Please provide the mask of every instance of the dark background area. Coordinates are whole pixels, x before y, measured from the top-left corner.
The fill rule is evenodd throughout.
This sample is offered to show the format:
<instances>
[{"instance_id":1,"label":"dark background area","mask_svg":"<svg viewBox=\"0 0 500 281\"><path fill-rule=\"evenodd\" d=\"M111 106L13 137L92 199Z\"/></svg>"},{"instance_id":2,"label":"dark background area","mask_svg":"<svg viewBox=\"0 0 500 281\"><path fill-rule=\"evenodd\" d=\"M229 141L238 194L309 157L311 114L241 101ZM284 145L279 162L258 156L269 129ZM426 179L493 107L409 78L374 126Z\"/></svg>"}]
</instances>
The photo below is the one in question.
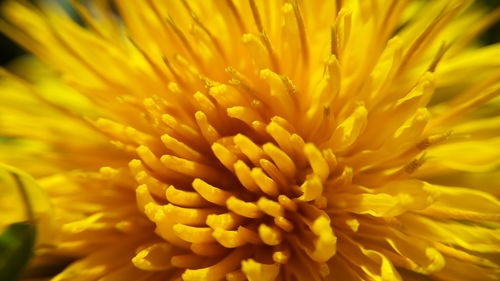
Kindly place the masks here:
<instances>
[{"instance_id":1,"label":"dark background area","mask_svg":"<svg viewBox=\"0 0 500 281\"><path fill-rule=\"evenodd\" d=\"M5 65L12 60L17 57L23 54L23 50L14 43L4 35L0 33L0 65ZM480 40L485 44L491 44L500 42L500 22L490 28L484 33L481 35ZM500 0L481 0L478 2L483 2L483 4L487 6L492 10L500 7ZM7 0L0 0L0 4L5 1ZM63 2L66 0L58 0Z\"/></svg>"},{"instance_id":2,"label":"dark background area","mask_svg":"<svg viewBox=\"0 0 500 281\"><path fill-rule=\"evenodd\" d=\"M6 64L14 58L15 58L20 55L23 54L23 50L20 48L6 37L2 34L0 34L0 65L4 65Z\"/></svg>"}]
</instances>

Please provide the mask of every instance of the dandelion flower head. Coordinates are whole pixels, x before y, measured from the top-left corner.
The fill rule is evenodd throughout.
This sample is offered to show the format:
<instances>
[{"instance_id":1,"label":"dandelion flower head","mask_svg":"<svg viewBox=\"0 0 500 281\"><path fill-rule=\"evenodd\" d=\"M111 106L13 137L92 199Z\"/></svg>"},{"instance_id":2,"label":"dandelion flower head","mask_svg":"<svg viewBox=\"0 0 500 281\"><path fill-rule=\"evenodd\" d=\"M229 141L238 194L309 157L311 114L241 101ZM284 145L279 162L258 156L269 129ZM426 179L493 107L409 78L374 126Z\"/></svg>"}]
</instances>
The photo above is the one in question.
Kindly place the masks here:
<instances>
[{"instance_id":1,"label":"dandelion flower head","mask_svg":"<svg viewBox=\"0 0 500 281\"><path fill-rule=\"evenodd\" d=\"M63 257L73 262L52 277L54 281L199 280L303 281L308 280L499 280L500 236L500 114L500 45L479 46L474 39L500 17L500 10L488 11L470 0L411 1L383 0L170 0L93 0L83 2L71 1L82 22L74 21L62 7L50 2L8 1L2 8L0 30L30 51L38 60L26 59L1 72L0 135L8 138L0 143L0 160L32 173L52 200L55 234L38 248L35 260L56 265Z\"/></svg>"}]
</instances>

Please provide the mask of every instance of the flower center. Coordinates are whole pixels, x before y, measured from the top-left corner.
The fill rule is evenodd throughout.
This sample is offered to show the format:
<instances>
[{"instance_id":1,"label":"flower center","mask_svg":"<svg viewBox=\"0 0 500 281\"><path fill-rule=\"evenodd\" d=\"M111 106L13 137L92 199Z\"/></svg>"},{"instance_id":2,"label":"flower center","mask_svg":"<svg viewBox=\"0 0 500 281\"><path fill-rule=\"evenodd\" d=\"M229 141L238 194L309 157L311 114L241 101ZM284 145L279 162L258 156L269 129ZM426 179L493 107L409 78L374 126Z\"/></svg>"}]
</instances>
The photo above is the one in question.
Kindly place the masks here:
<instances>
[{"instance_id":1,"label":"flower center","mask_svg":"<svg viewBox=\"0 0 500 281\"><path fill-rule=\"evenodd\" d=\"M195 116L205 138L212 138L211 151L204 151L193 142L191 146L172 136L196 131L168 116L161 118L172 133L162 135L161 140L171 153L157 157L148 146L140 146L137 151L142 160L133 160L129 165L141 184L137 189L137 200L140 207L155 225L157 234L175 247L164 247L165 255L170 256L173 266L187 269L182 277L186 280L200 280L208 276L220 278L229 273L243 271L247 277L258 267L266 271L278 273L281 265L293 264L289 271L320 270L325 277L328 273L327 261L336 253L336 239L330 224L330 219L325 210L328 204L325 194L338 182L346 179L331 150L321 150L314 144L305 142L300 136L290 130L285 119L276 117L264 128L265 135L250 137L240 133L230 136L222 137L208 119L205 111L196 111ZM135 257L136 264L140 264L140 258ZM242 112L250 109L241 107ZM200 101L203 94L198 93Z\"/></svg>"}]
</instances>

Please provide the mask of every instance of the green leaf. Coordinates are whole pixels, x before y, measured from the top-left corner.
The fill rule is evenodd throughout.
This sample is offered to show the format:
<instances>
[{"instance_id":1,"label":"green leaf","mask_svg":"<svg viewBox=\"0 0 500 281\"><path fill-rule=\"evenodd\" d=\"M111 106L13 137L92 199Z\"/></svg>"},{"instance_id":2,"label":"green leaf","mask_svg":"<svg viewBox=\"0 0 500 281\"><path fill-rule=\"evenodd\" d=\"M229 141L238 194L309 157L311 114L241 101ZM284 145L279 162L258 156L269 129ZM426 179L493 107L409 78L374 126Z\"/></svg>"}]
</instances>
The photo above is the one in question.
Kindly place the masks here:
<instances>
[{"instance_id":1,"label":"green leaf","mask_svg":"<svg viewBox=\"0 0 500 281\"><path fill-rule=\"evenodd\" d=\"M45 243L50 242L51 236L51 214L52 206L48 197L33 178L29 175L13 167L0 163L0 281L14 281L19 278L29 262L38 243Z\"/></svg>"},{"instance_id":2,"label":"green leaf","mask_svg":"<svg viewBox=\"0 0 500 281\"><path fill-rule=\"evenodd\" d=\"M33 224L26 222L21 222L10 225L0 236L0 281L13 281L17 280L29 261L33 253L36 236L36 228Z\"/></svg>"}]
</instances>

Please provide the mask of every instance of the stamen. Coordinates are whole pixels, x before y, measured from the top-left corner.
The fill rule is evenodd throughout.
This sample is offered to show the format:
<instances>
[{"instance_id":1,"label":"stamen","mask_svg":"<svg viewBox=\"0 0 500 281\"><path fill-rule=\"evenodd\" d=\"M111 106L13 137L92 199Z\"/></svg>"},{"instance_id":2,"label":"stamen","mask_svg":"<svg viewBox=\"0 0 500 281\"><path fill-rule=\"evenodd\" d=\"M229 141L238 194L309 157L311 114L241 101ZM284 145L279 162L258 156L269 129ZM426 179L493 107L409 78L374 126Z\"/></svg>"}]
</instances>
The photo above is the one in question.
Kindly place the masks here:
<instances>
[{"instance_id":1,"label":"stamen","mask_svg":"<svg viewBox=\"0 0 500 281\"><path fill-rule=\"evenodd\" d=\"M450 44L445 44L447 43L443 42L438 50L438 51L435 56L428 69L429 72L435 72L437 66L443 57L446 52L448 51L451 46Z\"/></svg>"},{"instance_id":2,"label":"stamen","mask_svg":"<svg viewBox=\"0 0 500 281\"><path fill-rule=\"evenodd\" d=\"M243 186L248 190L252 192L256 192L260 191L257 185L253 179L251 175L251 171L249 167L241 160L238 160L234 165L234 171L238 179Z\"/></svg>"},{"instance_id":3,"label":"stamen","mask_svg":"<svg viewBox=\"0 0 500 281\"><path fill-rule=\"evenodd\" d=\"M226 212L228 213L218 214L212 214L207 217L206 224L216 231L216 229L231 230L236 228L240 225L245 221L245 218L233 212Z\"/></svg>"},{"instance_id":4,"label":"stamen","mask_svg":"<svg viewBox=\"0 0 500 281\"><path fill-rule=\"evenodd\" d=\"M293 4L294 13L296 18L298 31L299 31L301 49L302 51L302 58L306 67L309 63L309 51L308 47L307 36L304 21L300 10L298 5L297 0L291 0L292 6Z\"/></svg>"},{"instance_id":5,"label":"stamen","mask_svg":"<svg viewBox=\"0 0 500 281\"><path fill-rule=\"evenodd\" d=\"M264 173L264 171L260 168L253 168L251 171L251 176L261 191L270 196L275 197L279 195L279 189L277 183L272 179Z\"/></svg>"},{"instance_id":6,"label":"stamen","mask_svg":"<svg viewBox=\"0 0 500 281\"><path fill-rule=\"evenodd\" d=\"M452 133L451 129L450 131L443 133L430 136L416 145L416 147L420 150L424 150L431 146L444 141L449 138L452 134Z\"/></svg>"},{"instance_id":7,"label":"stamen","mask_svg":"<svg viewBox=\"0 0 500 281\"><path fill-rule=\"evenodd\" d=\"M249 259L242 262L242 270L245 274L248 279L252 280L271 281L276 280L280 272L280 264L263 264L256 261L252 259Z\"/></svg>"},{"instance_id":8,"label":"stamen","mask_svg":"<svg viewBox=\"0 0 500 281\"><path fill-rule=\"evenodd\" d=\"M159 67L143 49L138 46L134 40L130 37L129 36L129 40L145 59L153 71L157 76L163 83L164 84L168 83L171 79L169 79L164 72L164 71L159 68ZM75 1L77 0L73 0L71 1Z\"/></svg>"},{"instance_id":9,"label":"stamen","mask_svg":"<svg viewBox=\"0 0 500 281\"><path fill-rule=\"evenodd\" d=\"M308 177L304 183L300 186L300 190L304 193L298 198L298 200L306 202L312 201L318 198L319 198L323 191L323 185L320 178L316 175L313 175Z\"/></svg>"},{"instance_id":10,"label":"stamen","mask_svg":"<svg viewBox=\"0 0 500 281\"><path fill-rule=\"evenodd\" d=\"M198 140L202 137L197 130L185 124L180 122L173 116L169 114L162 114L161 118L162 122L163 122L175 132L184 139L187 140L193 141L194 140Z\"/></svg>"},{"instance_id":11,"label":"stamen","mask_svg":"<svg viewBox=\"0 0 500 281\"><path fill-rule=\"evenodd\" d=\"M194 178L198 178L205 179L211 182L221 182L221 179L227 179L227 176L223 174L216 168L193 161L188 160L180 158L170 155L163 155L160 159L163 164L169 169L177 172Z\"/></svg>"},{"instance_id":12,"label":"stamen","mask_svg":"<svg viewBox=\"0 0 500 281\"><path fill-rule=\"evenodd\" d=\"M168 201L176 205L184 207L203 207L210 206L210 203L205 200L199 193L191 191L186 191L178 189L171 185L166 189L165 196Z\"/></svg>"},{"instance_id":13,"label":"stamen","mask_svg":"<svg viewBox=\"0 0 500 281\"><path fill-rule=\"evenodd\" d=\"M197 178L193 181L192 185L195 190L206 200L216 205L225 206L227 199L233 195L232 193L221 189L211 185L201 179Z\"/></svg>"},{"instance_id":14,"label":"stamen","mask_svg":"<svg viewBox=\"0 0 500 281\"><path fill-rule=\"evenodd\" d=\"M285 195L282 194L278 196L278 202L287 210L292 212L296 212L298 209L298 207L296 203Z\"/></svg>"},{"instance_id":15,"label":"stamen","mask_svg":"<svg viewBox=\"0 0 500 281\"><path fill-rule=\"evenodd\" d=\"M264 31L262 23L258 9L256 5L255 0L248 0L256 26L257 26L257 30L261 33Z\"/></svg>"},{"instance_id":16,"label":"stamen","mask_svg":"<svg viewBox=\"0 0 500 281\"><path fill-rule=\"evenodd\" d=\"M192 46L194 45L189 42L189 41L182 31L175 23L170 15L168 15L165 19L165 20L169 25L177 36L181 41L185 49L186 49L198 66L203 67L203 65L198 55L194 50Z\"/></svg>"},{"instance_id":17,"label":"stamen","mask_svg":"<svg viewBox=\"0 0 500 281\"><path fill-rule=\"evenodd\" d=\"M407 50L402 60L398 70L399 72L404 71L415 55L419 51L425 46L427 39L442 28L442 24L451 18L455 14L459 12L459 4L457 7L447 8L449 7L444 8L432 21L426 28L413 42Z\"/></svg>"},{"instance_id":18,"label":"stamen","mask_svg":"<svg viewBox=\"0 0 500 281\"><path fill-rule=\"evenodd\" d=\"M273 144L272 143L268 143L263 145L263 150L273 161L276 164L280 171L290 179L294 179L296 175L296 168L294 163L292 159L284 152Z\"/></svg>"},{"instance_id":19,"label":"stamen","mask_svg":"<svg viewBox=\"0 0 500 281\"><path fill-rule=\"evenodd\" d=\"M261 42L262 42L266 49L271 62L271 67L275 72L279 73L279 63L276 55L273 49L270 41L267 35L264 30L258 9L255 0L248 0L251 8L253 17L256 25L259 32Z\"/></svg>"},{"instance_id":20,"label":"stamen","mask_svg":"<svg viewBox=\"0 0 500 281\"><path fill-rule=\"evenodd\" d=\"M280 245L275 247L274 249L273 256L273 260L278 263L282 264L286 264L291 256L291 254L290 249L282 244Z\"/></svg>"},{"instance_id":21,"label":"stamen","mask_svg":"<svg viewBox=\"0 0 500 281\"><path fill-rule=\"evenodd\" d=\"M207 117L203 112L199 111L197 111L195 115L195 118L199 128L203 136L207 142L208 144L212 144L222 137L220 135L217 131L210 123L207 118Z\"/></svg>"},{"instance_id":22,"label":"stamen","mask_svg":"<svg viewBox=\"0 0 500 281\"><path fill-rule=\"evenodd\" d=\"M182 207L171 204L168 204L163 206L164 213L169 217L175 217L177 222L185 225L194 226L204 226L206 220L208 216L215 213L220 212L220 210L216 208L200 208Z\"/></svg>"},{"instance_id":23,"label":"stamen","mask_svg":"<svg viewBox=\"0 0 500 281\"><path fill-rule=\"evenodd\" d=\"M216 142L214 143L213 143L211 147L212 151L217 158L229 171L234 172L234 164L239 160L237 156L223 144Z\"/></svg>"},{"instance_id":24,"label":"stamen","mask_svg":"<svg viewBox=\"0 0 500 281\"><path fill-rule=\"evenodd\" d=\"M325 159L324 159L322 154L320 150L315 145L311 143L307 143L304 147L304 152L313 171L315 175L318 175L323 182L327 179L330 171L329 170L329 166Z\"/></svg>"},{"instance_id":25,"label":"stamen","mask_svg":"<svg viewBox=\"0 0 500 281\"><path fill-rule=\"evenodd\" d=\"M220 43L217 39L203 23L189 5L187 1L186 0L182 0L182 2L186 9L187 9L193 20L207 35L210 39L215 48L224 60L226 59L226 55Z\"/></svg>"},{"instance_id":26,"label":"stamen","mask_svg":"<svg viewBox=\"0 0 500 281\"><path fill-rule=\"evenodd\" d=\"M165 134L161 136L161 140L164 144L166 148L173 152L174 155L185 159L196 161L206 161L206 158L201 154L184 143L169 135L169 134Z\"/></svg>"},{"instance_id":27,"label":"stamen","mask_svg":"<svg viewBox=\"0 0 500 281\"><path fill-rule=\"evenodd\" d=\"M426 156L424 152L418 159L415 159L411 161L411 162L404 167L404 171L409 174L411 174L414 172L424 164L426 160Z\"/></svg>"},{"instance_id":28,"label":"stamen","mask_svg":"<svg viewBox=\"0 0 500 281\"><path fill-rule=\"evenodd\" d=\"M257 206L255 203L250 202L246 202L236 198L237 197L230 197L226 202L227 208L235 213L244 217L251 218L259 218L263 216L264 214Z\"/></svg>"},{"instance_id":29,"label":"stamen","mask_svg":"<svg viewBox=\"0 0 500 281\"><path fill-rule=\"evenodd\" d=\"M227 109L227 114L228 116L242 121L250 127L253 127L253 125L255 121L260 122L262 123L263 119L253 110L249 107L240 106L236 106Z\"/></svg>"},{"instance_id":30,"label":"stamen","mask_svg":"<svg viewBox=\"0 0 500 281\"><path fill-rule=\"evenodd\" d=\"M380 26L383 35L387 36L393 31L388 28L393 28L393 26L388 24L390 24L390 21L393 16L394 17L397 4L402 1L394 0L392 0L386 12L383 20Z\"/></svg>"},{"instance_id":31,"label":"stamen","mask_svg":"<svg viewBox=\"0 0 500 281\"><path fill-rule=\"evenodd\" d=\"M235 144L239 149L242 153L250 159L254 165L259 165L259 163L260 159L265 158L265 155L260 147L257 145L250 139L244 135L240 134L237 134L233 139Z\"/></svg>"},{"instance_id":32,"label":"stamen","mask_svg":"<svg viewBox=\"0 0 500 281\"><path fill-rule=\"evenodd\" d=\"M233 0L227 0L225 1L234 17L236 20L236 21L241 33L246 33L246 31L242 18L233 2Z\"/></svg>"},{"instance_id":33,"label":"stamen","mask_svg":"<svg viewBox=\"0 0 500 281\"><path fill-rule=\"evenodd\" d=\"M259 235L261 239L265 244L273 246L278 245L280 244L283 238L282 235L282 231L278 228L274 226L269 226L265 224L260 224L259 228L258 229Z\"/></svg>"},{"instance_id":34,"label":"stamen","mask_svg":"<svg viewBox=\"0 0 500 281\"><path fill-rule=\"evenodd\" d=\"M257 206L265 213L271 216L276 217L282 217L284 214L284 208L277 202L269 199L265 197L261 197L257 202Z\"/></svg>"},{"instance_id":35,"label":"stamen","mask_svg":"<svg viewBox=\"0 0 500 281\"><path fill-rule=\"evenodd\" d=\"M292 232L294 229L294 225L289 220L284 217L280 216L281 217L275 217L273 221L278 227L287 232Z\"/></svg>"},{"instance_id":36,"label":"stamen","mask_svg":"<svg viewBox=\"0 0 500 281\"><path fill-rule=\"evenodd\" d=\"M336 10L336 14L338 14L342 8L343 6L343 0L335 0L335 4L336 4L335 6Z\"/></svg>"},{"instance_id":37,"label":"stamen","mask_svg":"<svg viewBox=\"0 0 500 281\"><path fill-rule=\"evenodd\" d=\"M216 240L223 246L227 248L235 248L240 247L248 243L248 242L244 237L239 230L226 230L219 228L218 228L214 230L213 235Z\"/></svg>"},{"instance_id":38,"label":"stamen","mask_svg":"<svg viewBox=\"0 0 500 281\"><path fill-rule=\"evenodd\" d=\"M221 261L214 265L206 268L200 269L189 269L185 271L182 275L182 279L186 281L213 280L219 280L225 277L229 273L235 270L240 267L241 260L247 255L247 249L244 247L240 247L235 249Z\"/></svg>"},{"instance_id":39,"label":"stamen","mask_svg":"<svg viewBox=\"0 0 500 281\"><path fill-rule=\"evenodd\" d=\"M173 230L176 235L181 239L187 242L194 243L205 243L216 242L212 235L213 231L210 227L200 227L190 226L178 223L173 225Z\"/></svg>"},{"instance_id":40,"label":"stamen","mask_svg":"<svg viewBox=\"0 0 500 281\"><path fill-rule=\"evenodd\" d=\"M331 26L330 39L330 52L331 54L337 56L335 57L339 57L339 43L337 29L336 25L332 25L334 26Z\"/></svg>"},{"instance_id":41,"label":"stamen","mask_svg":"<svg viewBox=\"0 0 500 281\"><path fill-rule=\"evenodd\" d=\"M186 83L177 72L173 67L170 61L167 57L163 56L162 59L162 60L171 73L174 77L175 81L184 88L186 84Z\"/></svg>"},{"instance_id":42,"label":"stamen","mask_svg":"<svg viewBox=\"0 0 500 281\"><path fill-rule=\"evenodd\" d=\"M172 253L172 246L166 243L156 243L146 248L140 250L132 259L132 263L138 268L147 271L159 271L171 269L172 267L168 259L164 259L163 257L169 257ZM157 258L161 256L163 258Z\"/></svg>"},{"instance_id":43,"label":"stamen","mask_svg":"<svg viewBox=\"0 0 500 281\"><path fill-rule=\"evenodd\" d=\"M262 168L270 177L273 180L280 186L287 186L288 184L287 180L284 177L275 165L270 161L266 159L262 159L258 162Z\"/></svg>"}]
</instances>

